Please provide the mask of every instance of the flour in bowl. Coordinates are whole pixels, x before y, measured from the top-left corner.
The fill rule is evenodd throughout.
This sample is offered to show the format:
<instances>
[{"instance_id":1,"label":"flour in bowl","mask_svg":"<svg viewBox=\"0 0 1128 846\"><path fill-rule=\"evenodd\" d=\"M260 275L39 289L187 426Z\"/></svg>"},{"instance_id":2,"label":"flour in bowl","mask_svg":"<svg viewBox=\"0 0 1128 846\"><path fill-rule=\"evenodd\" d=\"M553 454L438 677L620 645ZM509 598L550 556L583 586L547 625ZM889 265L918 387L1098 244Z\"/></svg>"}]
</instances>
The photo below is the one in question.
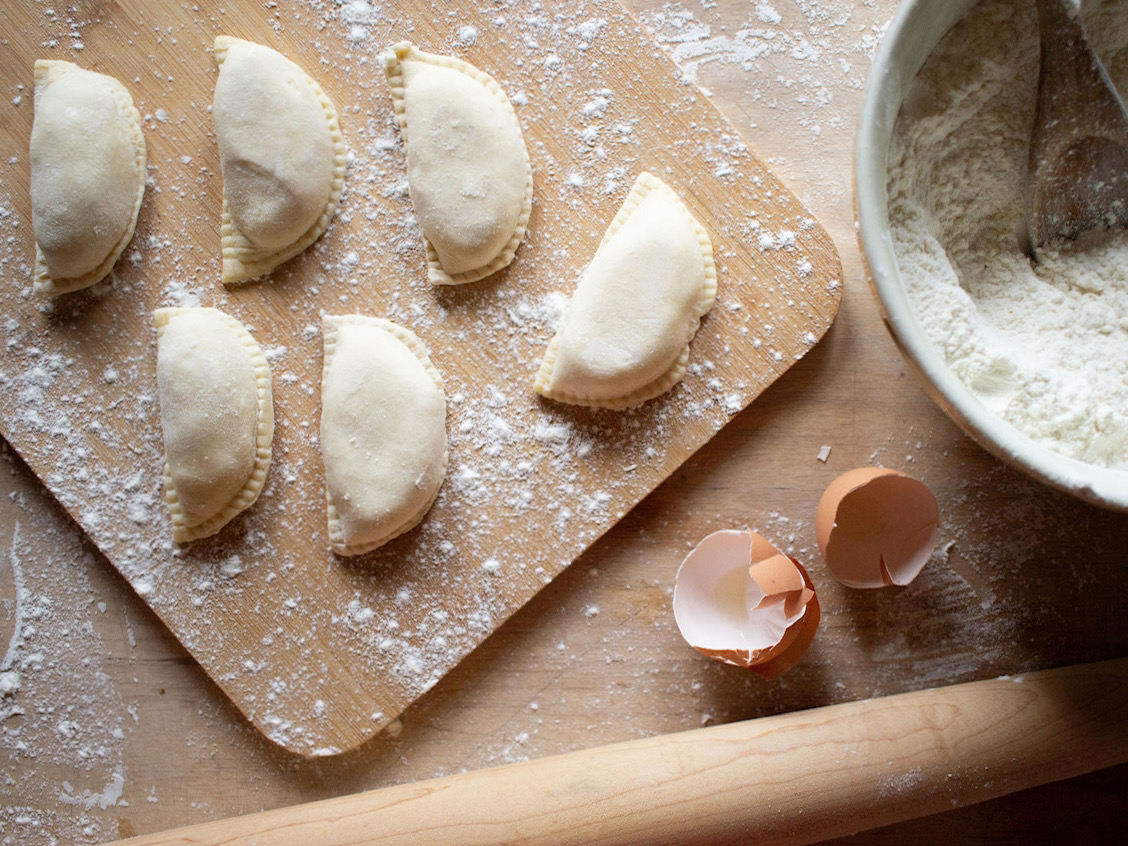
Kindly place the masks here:
<instances>
[{"instance_id":1,"label":"flour in bowl","mask_svg":"<svg viewBox=\"0 0 1128 846\"><path fill-rule=\"evenodd\" d=\"M1036 99L1039 62L1038 30L1034 4L983 0L940 43L917 76L896 123L889 153L889 214L896 256L911 303L932 342L942 351L951 369L987 406L1027 436L1063 454L1096 465L1128 469L1128 231L1094 233L1059 250L1041 249L1036 268L1022 251L1026 158ZM1124 3L1086 1L1081 19L1118 89L1128 93L1128 7Z\"/></svg>"}]
</instances>

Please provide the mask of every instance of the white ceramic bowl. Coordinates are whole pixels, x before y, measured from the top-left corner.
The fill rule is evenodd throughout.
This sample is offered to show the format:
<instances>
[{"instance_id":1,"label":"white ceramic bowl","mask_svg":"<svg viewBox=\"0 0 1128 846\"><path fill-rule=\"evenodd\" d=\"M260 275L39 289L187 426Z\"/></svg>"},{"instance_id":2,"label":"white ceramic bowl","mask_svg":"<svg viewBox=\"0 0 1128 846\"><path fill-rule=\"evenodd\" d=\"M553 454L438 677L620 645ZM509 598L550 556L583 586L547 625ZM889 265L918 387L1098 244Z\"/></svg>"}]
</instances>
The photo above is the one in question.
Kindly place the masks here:
<instances>
[{"instance_id":1,"label":"white ceramic bowl","mask_svg":"<svg viewBox=\"0 0 1128 846\"><path fill-rule=\"evenodd\" d=\"M871 282L892 335L936 401L951 418L985 449L1043 482L1100 506L1128 512L1128 472L1094 466L1062 455L1034 441L994 414L955 376L924 331L905 292L893 248L887 205L887 152L896 117L912 79L944 35L977 0L906 0L897 12L880 45L867 82L855 154L855 204L862 247L870 272Z\"/></svg>"}]
</instances>

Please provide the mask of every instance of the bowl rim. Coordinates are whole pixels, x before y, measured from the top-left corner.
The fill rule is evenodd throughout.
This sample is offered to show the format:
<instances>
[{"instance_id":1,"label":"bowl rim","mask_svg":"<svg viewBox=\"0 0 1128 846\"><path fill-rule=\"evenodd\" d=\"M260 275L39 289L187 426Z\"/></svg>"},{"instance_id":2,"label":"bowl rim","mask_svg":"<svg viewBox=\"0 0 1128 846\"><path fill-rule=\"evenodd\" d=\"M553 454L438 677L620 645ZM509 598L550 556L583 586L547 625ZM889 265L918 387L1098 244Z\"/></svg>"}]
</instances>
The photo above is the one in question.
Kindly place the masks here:
<instances>
[{"instance_id":1,"label":"bowl rim","mask_svg":"<svg viewBox=\"0 0 1128 846\"><path fill-rule=\"evenodd\" d=\"M1118 511L1128 511L1128 472L1072 459L1037 442L994 413L959 380L924 331L901 281L889 225L886 178L887 155L894 125L903 97L910 83L942 37L979 0L905 0L898 9L881 40L865 84L854 155L854 200L858 235L870 283L890 333L932 397L952 420L984 449L1036 479L1093 504Z\"/></svg>"}]
</instances>

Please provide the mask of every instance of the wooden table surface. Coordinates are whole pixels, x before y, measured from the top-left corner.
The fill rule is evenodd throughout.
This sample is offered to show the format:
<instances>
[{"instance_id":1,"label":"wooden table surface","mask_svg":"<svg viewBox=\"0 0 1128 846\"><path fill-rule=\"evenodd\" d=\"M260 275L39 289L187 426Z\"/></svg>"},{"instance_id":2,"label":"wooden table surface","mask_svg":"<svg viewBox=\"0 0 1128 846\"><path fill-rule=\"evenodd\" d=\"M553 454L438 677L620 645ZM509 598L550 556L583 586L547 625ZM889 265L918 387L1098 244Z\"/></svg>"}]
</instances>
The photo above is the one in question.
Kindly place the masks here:
<instances>
[{"instance_id":1,"label":"wooden table surface","mask_svg":"<svg viewBox=\"0 0 1128 846\"><path fill-rule=\"evenodd\" d=\"M626 0L629 7L832 233L846 274L842 309L825 339L611 531L375 740L346 755L312 761L285 754L247 723L14 455L8 453L0 503L0 637L0 843L98 842L248 812L697 726L1127 654L1128 516L1100 511L1026 479L974 446L931 402L907 368L881 324L853 235L850 156L862 88L874 47L894 10L894 0L824 0L664 4L655 0ZM673 574L687 550L710 530L752 526L809 566L825 617L806 660L775 682L700 658L681 641L669 610ZM906 589L860 592L839 588L820 561L813 530L815 505L823 488L840 472L867 463L899 468L926 481L938 496L943 522L935 555L920 577ZM859 842L1109 842L1128 833L1128 767L1121 767L860 836ZM87 10L80 6L41 11L66 36L50 49L60 58L72 58ZM389 4L317 4L307 10L335 28L363 25L349 17ZM30 230L16 224L0 202L6 257L31 255ZM30 78L25 89L4 90L1 108L31 108ZM8 191L4 168L26 160L24 151L5 151L0 193ZM0 268L7 285L18 263L7 259Z\"/></svg>"}]
</instances>

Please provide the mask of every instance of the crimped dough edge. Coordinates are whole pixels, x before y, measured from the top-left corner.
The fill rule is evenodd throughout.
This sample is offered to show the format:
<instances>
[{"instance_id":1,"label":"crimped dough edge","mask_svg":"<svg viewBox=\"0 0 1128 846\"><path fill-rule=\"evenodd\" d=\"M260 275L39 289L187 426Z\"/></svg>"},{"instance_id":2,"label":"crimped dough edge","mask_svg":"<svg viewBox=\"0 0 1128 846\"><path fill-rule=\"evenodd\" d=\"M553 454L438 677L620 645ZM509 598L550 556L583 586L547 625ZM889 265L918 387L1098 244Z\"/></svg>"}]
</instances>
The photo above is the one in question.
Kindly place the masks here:
<instances>
[{"instance_id":1,"label":"crimped dough edge","mask_svg":"<svg viewBox=\"0 0 1128 846\"><path fill-rule=\"evenodd\" d=\"M620 410L641 404L664 393L681 381L687 370L690 348L688 341L668 369L656 379L621 397L599 397L554 390L550 387L559 344L559 331L550 341L534 379L534 391L549 399L574 405ZM717 273L710 239L708 233L673 189L661 179L644 170L638 177L597 247L596 254L619 231L649 193L659 191L672 198L691 225L696 234L704 266L704 282L697 312L698 324L690 338L694 337L702 319L710 310L715 302L717 289Z\"/></svg>"},{"instance_id":2,"label":"crimped dough edge","mask_svg":"<svg viewBox=\"0 0 1128 846\"><path fill-rule=\"evenodd\" d=\"M522 208L511 238L494 259L482 267L452 275L445 271L431 242L423 235L428 279L433 284L451 285L477 281L490 275L512 263L518 248L525 236L532 208L533 184L531 161L518 118L511 102L500 85L492 76L473 65L455 56L427 53L406 40L390 47L384 56L386 77L393 101L393 107L405 148L410 142L404 101L405 85L402 63L411 59L464 73L484 86L499 102L503 103L521 140L526 173L526 182Z\"/></svg>"},{"instance_id":3,"label":"crimped dough edge","mask_svg":"<svg viewBox=\"0 0 1128 846\"><path fill-rule=\"evenodd\" d=\"M109 89L117 103L134 149L137 178L136 198L130 219L121 237L103 261L91 271L78 277L54 278L50 276L45 258L37 242L35 248L36 256L32 286L36 293L51 297L87 288L102 280L110 271L134 235L146 185L147 147L142 128L140 115L128 91L119 80L106 74L99 74L109 81ZM37 87L55 65L78 69L76 64L60 60L40 60L34 64L34 81Z\"/></svg>"},{"instance_id":4,"label":"crimped dough edge","mask_svg":"<svg viewBox=\"0 0 1128 846\"><path fill-rule=\"evenodd\" d=\"M249 355L254 368L257 393L256 453L253 469L244 486L220 512L201 523L190 524L173 485L170 467L166 458L163 475L165 499L172 522L173 540L178 543L186 543L216 534L237 515L254 504L262 491L271 464L274 421L271 374L268 362L258 343L239 320L218 309L214 309L241 340ZM152 316L159 341L170 321L192 308L167 307L155 310Z\"/></svg>"},{"instance_id":5,"label":"crimped dough edge","mask_svg":"<svg viewBox=\"0 0 1128 846\"><path fill-rule=\"evenodd\" d=\"M336 212L342 194L347 163L347 149L335 106L318 82L306 71L288 58L283 56L302 72L314 91L323 109L329 129L334 153L333 164L333 180L324 210L317 220L300 238L286 248L264 255L238 230L231 217L225 193L221 213L221 281L226 285L240 284L264 276L281 264L303 252L324 234ZM222 35L215 38L214 54L217 66L221 67L232 45L239 42L250 44L256 43Z\"/></svg>"},{"instance_id":6,"label":"crimped dough edge","mask_svg":"<svg viewBox=\"0 0 1128 846\"><path fill-rule=\"evenodd\" d=\"M325 314L322 318L324 353L322 380L323 384L335 352L337 339L340 328L347 325L368 326L383 330L405 345L420 362L445 398L445 388L441 375L432 362L425 344L409 329L384 318L356 314L338 315ZM401 523L391 528L380 538L360 543L345 542L343 529L329 490L326 485L327 520L331 551L341 556L356 556L372 551L412 529L421 522L437 498L446 474L449 458L449 444L444 451L438 471L438 483L428 500L415 512L410 515Z\"/></svg>"}]
</instances>

